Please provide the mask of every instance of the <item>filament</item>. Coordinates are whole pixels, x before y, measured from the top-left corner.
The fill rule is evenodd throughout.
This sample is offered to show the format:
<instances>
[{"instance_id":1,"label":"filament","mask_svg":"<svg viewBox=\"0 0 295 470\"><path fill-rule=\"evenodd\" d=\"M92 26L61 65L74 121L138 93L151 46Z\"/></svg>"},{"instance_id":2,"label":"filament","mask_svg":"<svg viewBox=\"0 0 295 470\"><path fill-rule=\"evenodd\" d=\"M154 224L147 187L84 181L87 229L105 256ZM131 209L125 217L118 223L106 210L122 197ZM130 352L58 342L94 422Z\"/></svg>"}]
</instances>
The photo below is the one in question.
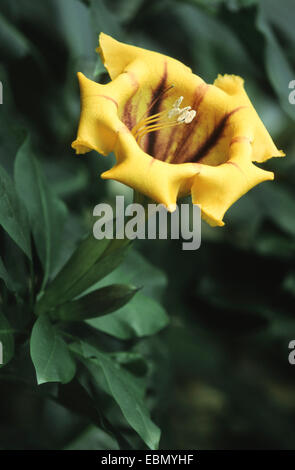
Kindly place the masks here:
<instances>
[{"instance_id":1,"label":"filament","mask_svg":"<svg viewBox=\"0 0 295 470\"><path fill-rule=\"evenodd\" d=\"M181 124L187 124L191 123L194 118L196 114L195 110L191 109L191 106L187 106L183 108L179 108L183 100L183 96L180 96L174 103L171 108L165 110L157 113L151 116L144 118L144 117L150 110L163 94L167 93L175 85L172 85L159 94L157 98L153 100L140 121L133 127L132 132L137 142L139 143L143 137L149 133L161 130L175 126Z\"/></svg>"}]
</instances>

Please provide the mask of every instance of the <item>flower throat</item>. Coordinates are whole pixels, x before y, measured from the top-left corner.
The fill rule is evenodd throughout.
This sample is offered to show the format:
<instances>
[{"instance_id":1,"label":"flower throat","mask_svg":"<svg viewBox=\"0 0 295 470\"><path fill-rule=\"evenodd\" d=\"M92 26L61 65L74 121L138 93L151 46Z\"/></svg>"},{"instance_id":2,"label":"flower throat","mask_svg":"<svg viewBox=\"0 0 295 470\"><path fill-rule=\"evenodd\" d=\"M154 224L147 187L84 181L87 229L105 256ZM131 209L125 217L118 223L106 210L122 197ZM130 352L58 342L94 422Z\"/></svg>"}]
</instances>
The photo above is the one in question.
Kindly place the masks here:
<instances>
[{"instance_id":1,"label":"flower throat","mask_svg":"<svg viewBox=\"0 0 295 470\"><path fill-rule=\"evenodd\" d=\"M132 133L139 145L142 138L149 133L161 130L178 125L185 124L190 124L196 115L196 111L189 106L182 108L180 106L183 100L183 96L180 96L174 103L171 108L147 117L144 116L150 111L160 98L174 87L173 84L161 92L152 102L141 119L132 129Z\"/></svg>"}]
</instances>

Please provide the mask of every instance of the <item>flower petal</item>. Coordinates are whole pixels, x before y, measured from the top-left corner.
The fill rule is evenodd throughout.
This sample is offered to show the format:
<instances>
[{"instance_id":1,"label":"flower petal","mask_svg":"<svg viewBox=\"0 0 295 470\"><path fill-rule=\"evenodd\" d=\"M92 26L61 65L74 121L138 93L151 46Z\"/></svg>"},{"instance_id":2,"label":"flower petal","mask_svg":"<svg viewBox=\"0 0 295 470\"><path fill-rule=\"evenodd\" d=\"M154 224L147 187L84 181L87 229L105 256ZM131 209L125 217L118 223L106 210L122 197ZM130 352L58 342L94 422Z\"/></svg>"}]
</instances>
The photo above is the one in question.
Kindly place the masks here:
<instances>
[{"instance_id":1,"label":"flower petal","mask_svg":"<svg viewBox=\"0 0 295 470\"><path fill-rule=\"evenodd\" d=\"M195 176L192 188L192 203L201 205L202 215L204 220L213 226L220 226L224 225L223 218L224 214L233 203L248 191L256 185L264 181L273 180L274 176L272 172L266 171L261 169L252 163L251 159L252 151L252 146L249 140L233 140L230 150L230 159L225 163L216 167L205 165L201 165L201 170L199 174Z\"/></svg>"},{"instance_id":2,"label":"flower petal","mask_svg":"<svg viewBox=\"0 0 295 470\"><path fill-rule=\"evenodd\" d=\"M241 105L245 106L243 113L236 114L234 128L234 133L236 136L236 130L239 126L241 130L240 136L251 135L253 144L252 161L263 162L273 157L281 157L286 155L282 150L278 150L271 137L257 113L250 100L244 88L244 80L238 76L225 74L224 76L220 75L219 74L213 85L226 92L233 104Z\"/></svg>"},{"instance_id":3,"label":"flower petal","mask_svg":"<svg viewBox=\"0 0 295 470\"><path fill-rule=\"evenodd\" d=\"M99 46L96 50L100 55L105 67L106 67L112 80L116 78L120 74L127 69L128 65L135 61L138 63L146 63L149 67L151 72L159 76L159 71L157 68L162 62L168 58L167 56L162 54L120 42L109 36L103 33L100 33L99 38ZM170 62L171 61L178 64L179 67L191 73L191 69L175 59L169 57Z\"/></svg>"},{"instance_id":4,"label":"flower petal","mask_svg":"<svg viewBox=\"0 0 295 470\"><path fill-rule=\"evenodd\" d=\"M199 165L187 163L178 165L166 163L153 158L142 150L137 144L131 133L127 130L121 130L118 134L115 150L117 158L117 164L112 168L101 175L102 179L114 179L129 186L151 198L151 199L163 204L169 209L176 207L177 198L183 189L186 182L191 179L200 171Z\"/></svg>"},{"instance_id":5,"label":"flower petal","mask_svg":"<svg viewBox=\"0 0 295 470\"><path fill-rule=\"evenodd\" d=\"M114 167L103 174L102 178L111 178L122 182L171 209L175 207L177 198L191 192L194 203L201 205L203 217L212 225L223 225L223 215L235 201L255 185L263 181L273 179L273 173L264 171L251 162L262 162L274 156L284 156L283 152L277 148L245 92L243 78L231 75L218 76L213 85L208 85L181 62L161 54L118 42L105 34L101 34L99 52L112 80L108 85L100 85L79 74L82 106L77 139L71 144L78 154L93 149L105 155L114 150L117 162ZM189 106L198 113L190 124L180 125L166 121L168 111L179 96L183 97L183 107Z\"/></svg>"},{"instance_id":6,"label":"flower petal","mask_svg":"<svg viewBox=\"0 0 295 470\"><path fill-rule=\"evenodd\" d=\"M117 132L120 128L125 127L124 123L120 120L119 115L118 108L131 97L135 91L134 84L132 80L128 74L121 74L113 81L106 85L99 84L85 77L82 73L78 73L81 97L81 112L77 138L72 144L77 153L85 153L91 150L95 150L101 154L106 155L113 151L117 136Z\"/></svg>"}]
</instances>

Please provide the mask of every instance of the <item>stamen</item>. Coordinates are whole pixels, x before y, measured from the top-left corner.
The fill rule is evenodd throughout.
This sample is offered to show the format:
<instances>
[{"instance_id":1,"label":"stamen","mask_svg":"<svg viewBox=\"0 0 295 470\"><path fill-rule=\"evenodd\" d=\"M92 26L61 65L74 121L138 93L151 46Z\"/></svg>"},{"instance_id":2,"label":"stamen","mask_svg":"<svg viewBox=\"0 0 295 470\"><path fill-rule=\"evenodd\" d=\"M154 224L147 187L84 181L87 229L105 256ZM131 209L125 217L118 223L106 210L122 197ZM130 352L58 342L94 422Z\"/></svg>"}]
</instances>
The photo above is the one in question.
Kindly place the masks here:
<instances>
[{"instance_id":1,"label":"stamen","mask_svg":"<svg viewBox=\"0 0 295 470\"><path fill-rule=\"evenodd\" d=\"M194 110L189 110L190 107L186 107L188 108L184 108L182 112L176 121L181 122L188 124L193 120L196 115L196 111Z\"/></svg>"},{"instance_id":2,"label":"stamen","mask_svg":"<svg viewBox=\"0 0 295 470\"><path fill-rule=\"evenodd\" d=\"M191 110L187 115L186 120L185 118L185 123L187 124L191 123L194 118L195 118L196 114L196 110Z\"/></svg>"},{"instance_id":3,"label":"stamen","mask_svg":"<svg viewBox=\"0 0 295 470\"><path fill-rule=\"evenodd\" d=\"M145 130L135 136L139 144L141 140L145 135L146 135L151 132L153 132L171 127L178 125L183 123L175 121L173 122L167 123L162 125L158 125L152 126L149 128L145 128Z\"/></svg>"},{"instance_id":4,"label":"stamen","mask_svg":"<svg viewBox=\"0 0 295 470\"><path fill-rule=\"evenodd\" d=\"M168 122L161 124L154 124L153 126L149 126L141 129L141 131L136 134L135 137L140 137L140 135L145 135L145 134L150 132L168 127L174 126L178 124L181 124L181 122L173 121L172 122Z\"/></svg>"},{"instance_id":5,"label":"stamen","mask_svg":"<svg viewBox=\"0 0 295 470\"><path fill-rule=\"evenodd\" d=\"M180 107L179 107L183 100L183 96L180 96L174 103L171 109L168 113L168 118L170 118L174 116L175 115L179 114L180 110ZM189 108L190 110L191 108L192 107L187 107L187 108L183 108L185 109Z\"/></svg>"},{"instance_id":6,"label":"stamen","mask_svg":"<svg viewBox=\"0 0 295 470\"><path fill-rule=\"evenodd\" d=\"M183 100L183 96L180 96L174 103L171 108L155 114L144 119L143 118L132 128L132 133L139 144L140 141L146 134L171 127L176 125L183 124L190 124L196 115L196 111L191 109L191 106L187 106L183 108L179 108ZM171 86L161 93L156 99L156 102L161 95L171 89ZM155 103L155 99L147 110L145 114L150 110Z\"/></svg>"}]
</instances>

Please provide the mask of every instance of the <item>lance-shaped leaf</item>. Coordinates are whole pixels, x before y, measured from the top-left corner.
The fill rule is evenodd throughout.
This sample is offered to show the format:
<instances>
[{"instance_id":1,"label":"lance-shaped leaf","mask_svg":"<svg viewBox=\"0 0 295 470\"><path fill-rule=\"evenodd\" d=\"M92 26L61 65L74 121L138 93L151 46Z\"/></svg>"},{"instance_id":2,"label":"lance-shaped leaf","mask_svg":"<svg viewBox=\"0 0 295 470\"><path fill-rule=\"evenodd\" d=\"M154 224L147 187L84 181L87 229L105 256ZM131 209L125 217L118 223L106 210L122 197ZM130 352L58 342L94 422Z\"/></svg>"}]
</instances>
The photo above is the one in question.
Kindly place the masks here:
<instances>
[{"instance_id":1,"label":"lance-shaped leaf","mask_svg":"<svg viewBox=\"0 0 295 470\"><path fill-rule=\"evenodd\" d=\"M110 34L114 34L118 38L123 36L123 32L121 27L118 21L118 16L105 6L105 2L102 0L90 0L90 10L93 28L95 40L101 31L105 31Z\"/></svg>"},{"instance_id":2,"label":"lance-shaped leaf","mask_svg":"<svg viewBox=\"0 0 295 470\"><path fill-rule=\"evenodd\" d=\"M66 215L66 207L53 193L44 176L38 161L33 154L29 137L27 137L17 153L15 164L15 178L17 190L27 209L37 251L44 268L44 284L46 283L57 259L60 241L61 231Z\"/></svg>"},{"instance_id":3,"label":"lance-shaped leaf","mask_svg":"<svg viewBox=\"0 0 295 470\"><path fill-rule=\"evenodd\" d=\"M54 309L52 313L55 319L65 321L82 321L88 319L102 316L112 312L122 307L132 299L138 289L132 286L118 284L105 287L84 296L76 300L67 302Z\"/></svg>"},{"instance_id":4,"label":"lance-shaped leaf","mask_svg":"<svg viewBox=\"0 0 295 470\"><path fill-rule=\"evenodd\" d=\"M155 334L165 327L169 322L169 318L164 309L158 302L151 298L150 298L139 292L129 303L115 312L106 316L93 319L87 321L90 325L108 334L123 340L127 340L132 338L148 336Z\"/></svg>"},{"instance_id":5,"label":"lance-shaped leaf","mask_svg":"<svg viewBox=\"0 0 295 470\"><path fill-rule=\"evenodd\" d=\"M76 370L76 364L70 353L67 345L56 328L51 323L46 315L40 315L33 328L30 343L30 351L32 360L36 371L37 381L39 385L48 382L60 382L64 384L70 382L74 377Z\"/></svg>"},{"instance_id":6,"label":"lance-shaped leaf","mask_svg":"<svg viewBox=\"0 0 295 470\"><path fill-rule=\"evenodd\" d=\"M64 267L48 287L44 295L37 306L37 313L44 311L66 302L80 295L90 287L108 274L120 264L125 254L129 242L125 240L118 240L122 243L117 243L117 239L112 241L108 239L96 240L92 234L84 240L83 240Z\"/></svg>"},{"instance_id":7,"label":"lance-shaped leaf","mask_svg":"<svg viewBox=\"0 0 295 470\"><path fill-rule=\"evenodd\" d=\"M263 210L263 214L267 215L273 222L275 224L287 234L294 238L295 234L294 206L294 197L292 192L288 188L283 186L265 185L263 192L261 188L257 188L255 195L259 205L260 210Z\"/></svg>"},{"instance_id":8,"label":"lance-shaped leaf","mask_svg":"<svg viewBox=\"0 0 295 470\"><path fill-rule=\"evenodd\" d=\"M7 271L5 266L1 257L0 258L0 279L2 279L9 290L14 291L15 289L14 284L8 272Z\"/></svg>"},{"instance_id":9,"label":"lance-shaped leaf","mask_svg":"<svg viewBox=\"0 0 295 470\"><path fill-rule=\"evenodd\" d=\"M13 330L10 325L4 314L0 311L0 368L6 364L10 361L14 354L14 341Z\"/></svg>"},{"instance_id":10,"label":"lance-shaped leaf","mask_svg":"<svg viewBox=\"0 0 295 470\"><path fill-rule=\"evenodd\" d=\"M143 288L129 303L114 313L103 317L89 320L88 323L92 326L104 332L120 339L127 340L136 337L142 337L152 335L158 332L168 324L169 318L164 309L154 298L160 299L167 284L167 280L163 272L150 263L139 253L136 250L132 250L121 265L117 269L107 276L101 281L95 285L96 289L111 283L119 283L123 278L125 282Z\"/></svg>"},{"instance_id":11,"label":"lance-shaped leaf","mask_svg":"<svg viewBox=\"0 0 295 470\"><path fill-rule=\"evenodd\" d=\"M129 252L127 256L119 267L90 289L90 291L111 284L120 283L124 278L124 282L140 287L142 287L142 291L147 295L156 298L161 299L164 291L167 285L167 279L163 271L151 263L139 252L133 249Z\"/></svg>"},{"instance_id":12,"label":"lance-shaped leaf","mask_svg":"<svg viewBox=\"0 0 295 470\"><path fill-rule=\"evenodd\" d=\"M125 418L130 425L140 436L150 449L157 449L159 444L160 434L160 430L151 420L149 411L144 402L144 387L142 387L142 382L135 377L125 369L121 367L119 363L112 359L110 355L102 352L86 343L81 343L73 346L75 351L84 358L83 363L90 373L96 385L101 388L113 398L119 406Z\"/></svg>"},{"instance_id":13,"label":"lance-shaped leaf","mask_svg":"<svg viewBox=\"0 0 295 470\"><path fill-rule=\"evenodd\" d=\"M284 9L278 3L271 0L264 0L259 3L258 13L256 23L257 29L264 35L265 43L265 65L269 79L280 101L281 106L289 116L293 119L295 118L295 111L294 107L289 100L289 94L291 90L288 88L288 84L293 81L295 72L287 55L281 46L271 25L275 25L277 31L281 31L290 35L286 37L294 40L294 33L293 21L285 21L290 16L288 13L293 3L289 0L285 0L284 4L285 8L285 15L282 16L281 13ZM289 33L293 30L292 37Z\"/></svg>"},{"instance_id":14,"label":"lance-shaped leaf","mask_svg":"<svg viewBox=\"0 0 295 470\"><path fill-rule=\"evenodd\" d=\"M20 200L10 177L4 169L0 166L0 224L14 241L24 252L30 259L31 255L30 238L29 231L29 226L26 211Z\"/></svg>"},{"instance_id":15,"label":"lance-shaped leaf","mask_svg":"<svg viewBox=\"0 0 295 470\"><path fill-rule=\"evenodd\" d=\"M33 44L30 43L26 36L21 33L12 23L1 14L0 17L0 40L2 45L6 44L5 51L5 55L10 57L19 59L29 54L33 48Z\"/></svg>"}]
</instances>

